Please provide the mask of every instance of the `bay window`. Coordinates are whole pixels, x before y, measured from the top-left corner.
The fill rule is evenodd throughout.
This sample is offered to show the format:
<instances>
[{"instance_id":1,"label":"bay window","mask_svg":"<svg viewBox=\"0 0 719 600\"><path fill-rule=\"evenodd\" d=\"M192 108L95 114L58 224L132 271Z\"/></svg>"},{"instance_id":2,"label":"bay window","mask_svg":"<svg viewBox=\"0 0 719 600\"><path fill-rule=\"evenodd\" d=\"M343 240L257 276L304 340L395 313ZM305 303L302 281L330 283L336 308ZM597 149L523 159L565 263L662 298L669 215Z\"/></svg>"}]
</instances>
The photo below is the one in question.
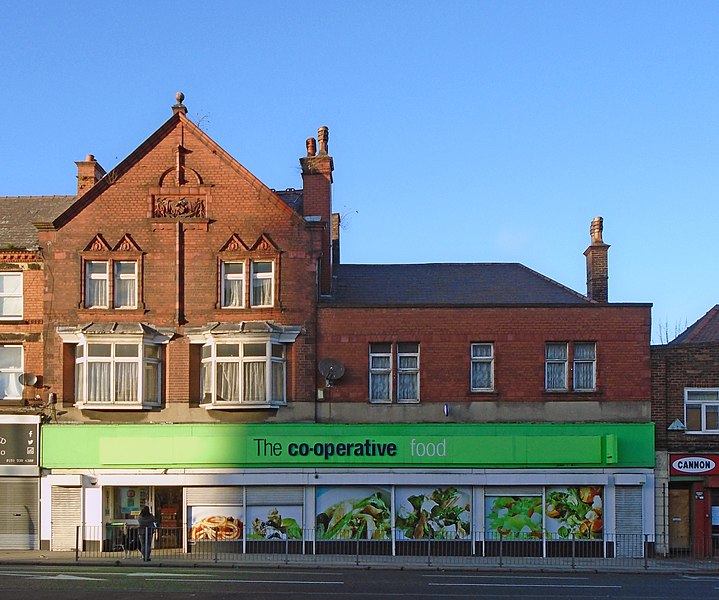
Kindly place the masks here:
<instances>
[{"instance_id":1,"label":"bay window","mask_svg":"<svg viewBox=\"0 0 719 600\"><path fill-rule=\"evenodd\" d=\"M265 337L262 339L250 339L243 341L212 339L203 345L201 355L202 402L208 408L234 407L265 405L280 405L286 403L286 350L284 344L275 342Z\"/></svg>"},{"instance_id":2,"label":"bay window","mask_svg":"<svg viewBox=\"0 0 719 600\"><path fill-rule=\"evenodd\" d=\"M98 335L81 340L75 347L75 388L76 404L82 408L120 407L135 408L159 405L161 385L161 351L157 344L145 343L141 340L107 340Z\"/></svg>"}]
</instances>

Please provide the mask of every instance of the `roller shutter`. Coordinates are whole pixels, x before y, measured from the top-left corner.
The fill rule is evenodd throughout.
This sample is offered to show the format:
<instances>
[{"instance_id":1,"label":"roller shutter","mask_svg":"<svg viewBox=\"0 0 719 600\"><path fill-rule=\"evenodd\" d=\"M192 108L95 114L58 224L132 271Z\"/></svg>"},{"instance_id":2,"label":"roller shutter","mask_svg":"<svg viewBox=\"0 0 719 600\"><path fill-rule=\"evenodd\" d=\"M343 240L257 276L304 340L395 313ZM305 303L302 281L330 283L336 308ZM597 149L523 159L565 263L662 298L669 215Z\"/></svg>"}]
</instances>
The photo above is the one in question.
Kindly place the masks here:
<instances>
[{"instance_id":1,"label":"roller shutter","mask_svg":"<svg viewBox=\"0 0 719 600\"><path fill-rule=\"evenodd\" d=\"M643 518L643 501L642 486L617 486L615 490L616 526L616 550L617 556L626 557L642 557L644 553Z\"/></svg>"},{"instance_id":2,"label":"roller shutter","mask_svg":"<svg viewBox=\"0 0 719 600\"><path fill-rule=\"evenodd\" d=\"M188 506L243 506L243 486L237 486L235 487L195 487L186 489L186 498Z\"/></svg>"},{"instance_id":3,"label":"roller shutter","mask_svg":"<svg viewBox=\"0 0 719 600\"><path fill-rule=\"evenodd\" d=\"M24 478L2 477L0 481L0 550L33 550L39 548L39 507L38 480L34 478Z\"/></svg>"},{"instance_id":4,"label":"roller shutter","mask_svg":"<svg viewBox=\"0 0 719 600\"><path fill-rule=\"evenodd\" d=\"M81 492L81 487L70 487L52 486L51 491L51 550L59 551L76 550L77 527L82 525Z\"/></svg>"}]
</instances>

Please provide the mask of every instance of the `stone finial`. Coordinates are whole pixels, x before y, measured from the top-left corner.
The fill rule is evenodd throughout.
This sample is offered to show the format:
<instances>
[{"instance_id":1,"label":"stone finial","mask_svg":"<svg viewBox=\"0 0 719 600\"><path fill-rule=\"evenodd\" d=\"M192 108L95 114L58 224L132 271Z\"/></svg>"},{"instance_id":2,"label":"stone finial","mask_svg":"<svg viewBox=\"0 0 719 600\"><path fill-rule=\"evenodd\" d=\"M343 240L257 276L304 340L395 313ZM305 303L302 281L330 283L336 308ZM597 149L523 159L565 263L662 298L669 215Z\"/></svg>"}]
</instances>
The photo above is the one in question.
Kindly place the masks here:
<instances>
[{"instance_id":1,"label":"stone finial","mask_svg":"<svg viewBox=\"0 0 719 600\"><path fill-rule=\"evenodd\" d=\"M172 108L173 114L177 114L178 112L182 112L183 114L187 114L187 109L183 103L185 96L183 92L177 92L175 96L177 102Z\"/></svg>"},{"instance_id":2,"label":"stone finial","mask_svg":"<svg viewBox=\"0 0 719 600\"><path fill-rule=\"evenodd\" d=\"M590 227L591 244L603 244L602 234L603 230L603 218L597 215L592 221Z\"/></svg>"},{"instance_id":3,"label":"stone finial","mask_svg":"<svg viewBox=\"0 0 719 600\"><path fill-rule=\"evenodd\" d=\"M327 126L323 126L318 129L319 155L328 155L329 128Z\"/></svg>"},{"instance_id":4,"label":"stone finial","mask_svg":"<svg viewBox=\"0 0 719 600\"><path fill-rule=\"evenodd\" d=\"M317 143L315 138L309 137L306 141L307 155L308 157L316 155L317 151Z\"/></svg>"}]
</instances>

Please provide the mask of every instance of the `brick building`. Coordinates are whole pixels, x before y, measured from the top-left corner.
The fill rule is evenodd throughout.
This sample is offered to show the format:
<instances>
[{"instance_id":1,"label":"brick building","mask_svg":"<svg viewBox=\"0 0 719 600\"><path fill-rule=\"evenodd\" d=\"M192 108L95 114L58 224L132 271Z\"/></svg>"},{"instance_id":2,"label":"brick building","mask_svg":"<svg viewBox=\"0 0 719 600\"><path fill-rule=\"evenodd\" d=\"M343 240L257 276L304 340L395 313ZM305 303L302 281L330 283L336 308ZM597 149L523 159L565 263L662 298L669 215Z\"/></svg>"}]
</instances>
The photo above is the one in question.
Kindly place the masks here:
<instances>
[{"instance_id":1,"label":"brick building","mask_svg":"<svg viewBox=\"0 0 719 600\"><path fill-rule=\"evenodd\" d=\"M692 553L698 556L719 555L719 304L675 339L667 344L651 347L652 367L652 418L656 425L657 475L657 520L662 535L667 537L670 551L677 553Z\"/></svg>"},{"instance_id":2,"label":"brick building","mask_svg":"<svg viewBox=\"0 0 719 600\"><path fill-rule=\"evenodd\" d=\"M543 555L573 536L592 543L594 554L642 553L641 536L654 531L654 457L650 402L650 305L608 302L608 245L603 242L601 218L592 222L586 256L587 292L585 296L518 264L340 265L339 217L332 212L333 165L326 127L306 141L301 190L276 191L265 186L188 119L181 95L171 118L107 174L91 155L78 163L78 194L54 213L34 220L44 300L37 348L27 345L25 369L39 374L38 403L50 422L42 426L40 544L57 550L74 546L76 525L84 526L83 543L114 549L114 525L132 526L140 506L149 502L162 518L166 544L182 546L202 541L219 521L244 552L249 540L265 537L270 513L295 523L291 533L317 544L328 539L386 540L394 553L413 540L440 536L474 552L488 552L498 536L531 546L530 553ZM462 508L443 520L419 513L441 503ZM348 514L340 528L335 517L340 507ZM638 536L618 540L617 532Z\"/></svg>"}]
</instances>

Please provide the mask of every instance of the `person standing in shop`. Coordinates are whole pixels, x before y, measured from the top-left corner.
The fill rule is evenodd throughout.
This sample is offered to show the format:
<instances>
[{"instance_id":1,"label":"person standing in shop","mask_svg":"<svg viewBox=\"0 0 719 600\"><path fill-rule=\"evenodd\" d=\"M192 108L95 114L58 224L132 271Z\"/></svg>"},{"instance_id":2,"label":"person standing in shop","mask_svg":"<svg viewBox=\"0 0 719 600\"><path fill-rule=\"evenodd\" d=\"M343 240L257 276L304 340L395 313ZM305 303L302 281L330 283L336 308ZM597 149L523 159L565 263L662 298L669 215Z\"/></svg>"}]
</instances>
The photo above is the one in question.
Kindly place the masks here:
<instances>
[{"instance_id":1,"label":"person standing in shop","mask_svg":"<svg viewBox=\"0 0 719 600\"><path fill-rule=\"evenodd\" d=\"M150 557L152 545L152 540L154 536L154 530L156 527L156 521L154 516L146 504L141 510L138 517L139 531L140 549L143 557L143 561L148 562L150 561Z\"/></svg>"}]
</instances>

